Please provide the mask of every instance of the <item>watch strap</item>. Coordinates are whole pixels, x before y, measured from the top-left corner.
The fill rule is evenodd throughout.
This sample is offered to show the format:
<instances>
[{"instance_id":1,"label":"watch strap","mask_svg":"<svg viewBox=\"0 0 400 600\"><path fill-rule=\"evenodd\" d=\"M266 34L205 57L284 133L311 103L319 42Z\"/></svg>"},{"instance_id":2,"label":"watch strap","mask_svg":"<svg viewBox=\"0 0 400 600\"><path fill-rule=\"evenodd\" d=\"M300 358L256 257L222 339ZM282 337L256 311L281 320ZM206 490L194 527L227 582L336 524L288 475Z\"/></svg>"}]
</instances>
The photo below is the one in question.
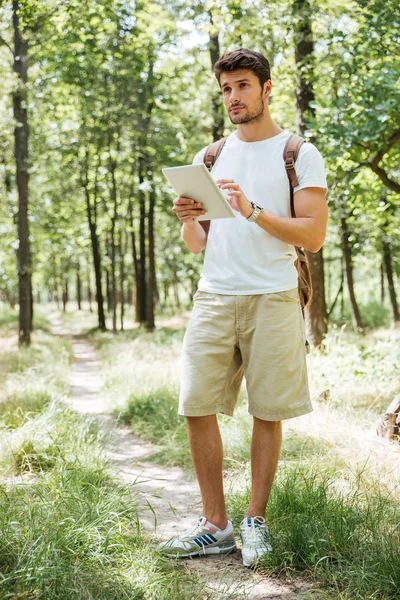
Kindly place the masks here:
<instances>
[{"instance_id":1,"label":"watch strap","mask_svg":"<svg viewBox=\"0 0 400 600\"><path fill-rule=\"evenodd\" d=\"M257 218L263 209L264 208L258 205L253 202L251 202L251 203L253 207L253 211L250 216L245 219L249 222L254 222Z\"/></svg>"}]
</instances>

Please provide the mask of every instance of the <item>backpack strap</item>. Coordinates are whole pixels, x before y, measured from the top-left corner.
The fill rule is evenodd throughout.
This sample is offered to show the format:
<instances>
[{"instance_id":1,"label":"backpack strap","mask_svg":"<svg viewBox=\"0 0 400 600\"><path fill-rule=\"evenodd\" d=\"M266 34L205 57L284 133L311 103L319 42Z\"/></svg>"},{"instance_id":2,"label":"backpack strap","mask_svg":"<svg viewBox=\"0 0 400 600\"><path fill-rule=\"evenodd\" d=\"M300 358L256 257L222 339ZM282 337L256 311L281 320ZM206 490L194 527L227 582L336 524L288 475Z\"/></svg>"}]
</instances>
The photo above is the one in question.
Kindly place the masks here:
<instances>
[{"instance_id":1,"label":"backpack strap","mask_svg":"<svg viewBox=\"0 0 400 600\"><path fill-rule=\"evenodd\" d=\"M223 138L211 144L206 150L203 159L203 161L208 170L210 171L221 153L226 141L226 138ZM206 221L199 221L199 223L202 227L208 236L210 225L210 220Z\"/></svg>"},{"instance_id":2,"label":"backpack strap","mask_svg":"<svg viewBox=\"0 0 400 600\"><path fill-rule=\"evenodd\" d=\"M211 144L206 150L204 156L203 161L208 170L210 171L218 158L226 142L226 138L223 138Z\"/></svg>"},{"instance_id":3,"label":"backpack strap","mask_svg":"<svg viewBox=\"0 0 400 600\"><path fill-rule=\"evenodd\" d=\"M295 169L295 162L298 156L301 145L306 142L302 137L292 134L289 137L285 145L283 153L283 157L287 174L289 179L290 189L290 205L292 217L295 217L294 200L294 188L299 185Z\"/></svg>"}]
</instances>

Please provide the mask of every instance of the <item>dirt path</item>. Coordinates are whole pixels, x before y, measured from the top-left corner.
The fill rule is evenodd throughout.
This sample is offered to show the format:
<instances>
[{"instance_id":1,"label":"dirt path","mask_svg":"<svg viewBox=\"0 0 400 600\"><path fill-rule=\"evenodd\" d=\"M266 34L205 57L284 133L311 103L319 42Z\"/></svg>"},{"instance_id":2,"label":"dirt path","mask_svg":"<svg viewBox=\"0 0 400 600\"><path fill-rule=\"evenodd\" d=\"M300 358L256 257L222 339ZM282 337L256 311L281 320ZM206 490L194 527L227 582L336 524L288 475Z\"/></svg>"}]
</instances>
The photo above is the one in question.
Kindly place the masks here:
<instances>
[{"instance_id":1,"label":"dirt path","mask_svg":"<svg viewBox=\"0 0 400 600\"><path fill-rule=\"evenodd\" d=\"M201 511L200 496L197 482L181 469L161 466L145 459L155 451L155 447L134 435L128 428L116 425L106 398L102 394L103 382L101 374L101 365L92 346L83 337L70 335L67 331L62 331L61 322L54 320L54 333L67 336L71 339L75 361L75 365L70 378L71 390L70 406L81 415L96 416L104 435L105 453L114 466L116 479L128 484L134 484L132 489L137 504L141 507L140 519L145 530L158 540L170 538L178 533L191 528L198 518ZM286 584L277 579L265 577L242 566L240 550L237 553L223 557L205 557L198 559L183 561L185 570L206 580L213 598L261 600L277 599L286 600L304 599L313 585L299 577L291 584Z\"/></svg>"}]
</instances>

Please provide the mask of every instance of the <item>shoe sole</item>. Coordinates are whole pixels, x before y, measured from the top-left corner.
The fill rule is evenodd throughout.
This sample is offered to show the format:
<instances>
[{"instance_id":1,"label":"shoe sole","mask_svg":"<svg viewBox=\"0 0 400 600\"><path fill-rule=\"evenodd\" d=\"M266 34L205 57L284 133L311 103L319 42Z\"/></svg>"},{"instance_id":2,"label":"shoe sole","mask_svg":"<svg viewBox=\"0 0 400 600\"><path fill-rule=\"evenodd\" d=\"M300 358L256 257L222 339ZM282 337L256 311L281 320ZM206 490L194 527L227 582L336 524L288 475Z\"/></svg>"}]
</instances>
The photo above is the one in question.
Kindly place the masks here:
<instances>
[{"instance_id":1,"label":"shoe sole","mask_svg":"<svg viewBox=\"0 0 400 600\"><path fill-rule=\"evenodd\" d=\"M255 566L257 562L261 559L263 555L268 553L271 552L272 552L272 547L269 547L267 550L258 556L252 561L248 563L244 561L244 559L242 554L243 561L242 561L244 566L246 567L250 567Z\"/></svg>"},{"instance_id":2,"label":"shoe sole","mask_svg":"<svg viewBox=\"0 0 400 600\"><path fill-rule=\"evenodd\" d=\"M166 554L167 556L179 558L187 558L192 557L190 558L201 557L207 555L229 554L238 550L236 544L229 547L217 547L219 546L205 548L200 552L196 551L189 553L182 554L180 553L176 553Z\"/></svg>"}]
</instances>

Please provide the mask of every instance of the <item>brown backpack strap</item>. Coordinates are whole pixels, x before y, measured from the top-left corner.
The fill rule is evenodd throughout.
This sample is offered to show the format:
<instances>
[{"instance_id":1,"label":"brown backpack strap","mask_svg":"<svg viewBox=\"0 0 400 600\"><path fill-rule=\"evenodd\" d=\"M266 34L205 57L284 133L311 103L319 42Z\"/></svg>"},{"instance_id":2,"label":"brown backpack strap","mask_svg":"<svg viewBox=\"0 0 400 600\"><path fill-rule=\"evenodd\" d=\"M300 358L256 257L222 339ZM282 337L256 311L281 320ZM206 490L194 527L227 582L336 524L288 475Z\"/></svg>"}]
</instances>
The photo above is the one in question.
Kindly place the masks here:
<instances>
[{"instance_id":1,"label":"brown backpack strap","mask_svg":"<svg viewBox=\"0 0 400 600\"><path fill-rule=\"evenodd\" d=\"M292 134L289 137L285 145L283 153L283 157L287 174L289 179L290 187L290 204L292 217L295 217L294 200L294 188L299 185L295 169L295 162L298 156L301 145L306 142L304 139L297 135Z\"/></svg>"},{"instance_id":2,"label":"brown backpack strap","mask_svg":"<svg viewBox=\"0 0 400 600\"><path fill-rule=\"evenodd\" d=\"M208 170L210 171L218 158L223 148L227 138L223 138L211 144L206 150L204 156L203 161Z\"/></svg>"},{"instance_id":3,"label":"brown backpack strap","mask_svg":"<svg viewBox=\"0 0 400 600\"><path fill-rule=\"evenodd\" d=\"M210 171L217 160L226 142L226 138L223 138L211 144L206 150L203 159L203 161L208 170ZM199 223L208 235L210 227L210 221L206 221L202 220L204 221L199 221Z\"/></svg>"}]
</instances>

